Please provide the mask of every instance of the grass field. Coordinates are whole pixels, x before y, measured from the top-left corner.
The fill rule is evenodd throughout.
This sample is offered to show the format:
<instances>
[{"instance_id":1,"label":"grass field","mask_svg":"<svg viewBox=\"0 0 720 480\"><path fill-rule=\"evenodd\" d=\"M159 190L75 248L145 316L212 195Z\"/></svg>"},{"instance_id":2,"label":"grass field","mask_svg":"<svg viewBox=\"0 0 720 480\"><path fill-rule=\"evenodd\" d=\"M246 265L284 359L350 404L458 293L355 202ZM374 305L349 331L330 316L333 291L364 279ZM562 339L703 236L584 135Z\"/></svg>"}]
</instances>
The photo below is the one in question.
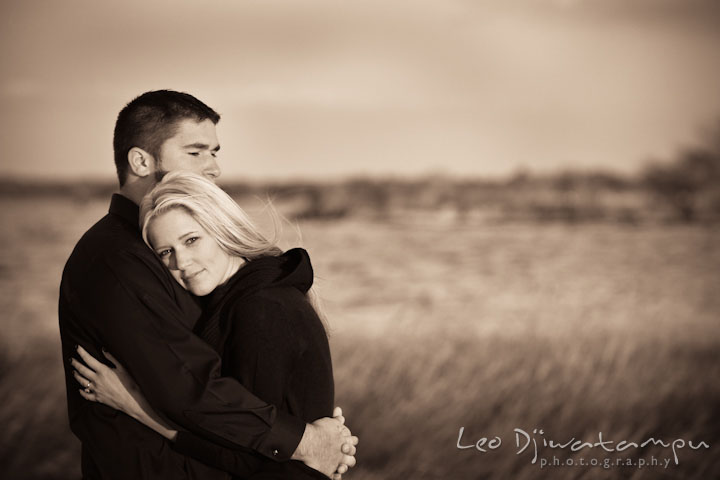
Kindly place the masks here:
<instances>
[{"instance_id":1,"label":"grass field","mask_svg":"<svg viewBox=\"0 0 720 480\"><path fill-rule=\"evenodd\" d=\"M346 477L359 480L416 479L720 478L720 230L716 227L535 224L471 225L429 219L405 224L351 220L301 223L303 243L313 257L318 287L330 324L337 397L354 432L361 437L357 467ZM106 209L106 202L24 198L0 200L5 249L0 249L0 293L3 333L0 343L0 477L7 479L79 479L79 445L67 426L56 311L57 291L62 267L76 240ZM641 442L649 438L706 442L710 449L677 448L679 464L674 466L672 449L655 446L609 454L598 447L574 451L542 447L542 438L562 444L573 438L596 443L599 431L605 440ZM560 466L540 468L540 460L553 458L628 460L671 459L669 467L601 466ZM518 455L513 429L543 429L544 435L534 434L539 446L538 464L532 464L532 447ZM459 428L464 427L463 444L473 444L482 437L501 437L501 447L484 453L473 448L457 449ZM286 247L295 243L289 230Z\"/></svg>"}]
</instances>

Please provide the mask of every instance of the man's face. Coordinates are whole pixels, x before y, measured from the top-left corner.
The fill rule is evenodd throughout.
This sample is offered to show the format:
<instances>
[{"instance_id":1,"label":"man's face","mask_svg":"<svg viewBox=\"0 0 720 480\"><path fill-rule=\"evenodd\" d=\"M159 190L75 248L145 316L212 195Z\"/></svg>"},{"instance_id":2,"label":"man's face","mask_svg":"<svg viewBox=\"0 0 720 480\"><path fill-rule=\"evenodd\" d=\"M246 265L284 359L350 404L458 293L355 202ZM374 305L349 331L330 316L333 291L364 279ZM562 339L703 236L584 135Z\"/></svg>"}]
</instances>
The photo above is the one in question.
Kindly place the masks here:
<instances>
[{"instance_id":1,"label":"man's face","mask_svg":"<svg viewBox=\"0 0 720 480\"><path fill-rule=\"evenodd\" d=\"M192 172L206 177L213 181L220 176L221 171L217 163L216 155L220 147L217 137L215 125L212 121L208 119L198 122L192 119L184 119L178 123L176 134L164 142L161 147L158 161L156 167L156 175L179 170Z\"/></svg>"}]
</instances>

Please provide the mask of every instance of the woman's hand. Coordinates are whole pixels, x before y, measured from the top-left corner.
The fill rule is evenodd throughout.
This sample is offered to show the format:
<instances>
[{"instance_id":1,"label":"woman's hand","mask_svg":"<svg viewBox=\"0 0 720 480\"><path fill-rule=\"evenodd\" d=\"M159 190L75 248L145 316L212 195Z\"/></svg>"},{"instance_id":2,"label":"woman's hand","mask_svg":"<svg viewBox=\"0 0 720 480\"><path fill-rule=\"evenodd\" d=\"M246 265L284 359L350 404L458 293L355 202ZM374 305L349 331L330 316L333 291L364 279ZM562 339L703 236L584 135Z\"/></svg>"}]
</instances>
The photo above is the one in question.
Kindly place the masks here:
<instances>
[{"instance_id":1,"label":"woman's hand","mask_svg":"<svg viewBox=\"0 0 720 480\"><path fill-rule=\"evenodd\" d=\"M101 403L121 411L136 419L169 440L173 441L177 438L178 431L155 412L149 404L133 379L121 364L108 352L103 349L104 356L113 364L114 368L109 367L95 359L79 345L77 350L85 365L74 358L70 360L75 370L73 374L82 387L79 394L87 400Z\"/></svg>"},{"instance_id":2,"label":"woman's hand","mask_svg":"<svg viewBox=\"0 0 720 480\"><path fill-rule=\"evenodd\" d=\"M103 350L104 355L116 368L109 367L97 360L79 345L76 350L85 363L84 364L72 357L71 363L75 370L73 375L83 388L80 391L80 395L87 400L101 403L135 417L142 411L141 405L147 403L134 380L120 363L109 353Z\"/></svg>"}]
</instances>

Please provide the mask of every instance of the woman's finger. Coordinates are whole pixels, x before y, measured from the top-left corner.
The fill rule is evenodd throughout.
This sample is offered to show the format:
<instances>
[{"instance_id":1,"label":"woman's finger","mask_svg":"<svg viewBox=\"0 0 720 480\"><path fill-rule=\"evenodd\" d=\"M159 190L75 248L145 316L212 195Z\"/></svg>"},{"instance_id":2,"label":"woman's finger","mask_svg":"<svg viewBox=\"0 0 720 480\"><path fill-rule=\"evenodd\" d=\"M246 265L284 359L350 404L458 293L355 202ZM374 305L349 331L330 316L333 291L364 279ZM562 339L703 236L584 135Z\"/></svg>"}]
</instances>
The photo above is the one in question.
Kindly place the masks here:
<instances>
[{"instance_id":1,"label":"woman's finger","mask_svg":"<svg viewBox=\"0 0 720 480\"><path fill-rule=\"evenodd\" d=\"M332 415L334 417L339 417L343 415L341 407L335 407Z\"/></svg>"},{"instance_id":2,"label":"woman's finger","mask_svg":"<svg viewBox=\"0 0 720 480\"><path fill-rule=\"evenodd\" d=\"M92 369L97 372L101 369L106 366L97 360L85 350L82 346L78 345L77 350L79 354L85 363Z\"/></svg>"},{"instance_id":3,"label":"woman's finger","mask_svg":"<svg viewBox=\"0 0 720 480\"><path fill-rule=\"evenodd\" d=\"M71 365L84 377L93 382L96 377L96 372L86 366L76 359L72 357L71 361Z\"/></svg>"},{"instance_id":4,"label":"woman's finger","mask_svg":"<svg viewBox=\"0 0 720 480\"><path fill-rule=\"evenodd\" d=\"M96 394L93 392L87 392L83 389L80 389L79 392L82 397L89 401L96 402L97 400Z\"/></svg>"},{"instance_id":5,"label":"woman's finger","mask_svg":"<svg viewBox=\"0 0 720 480\"><path fill-rule=\"evenodd\" d=\"M342 475L343 474L347 472L348 468L348 466L344 464L340 464L337 469L337 473Z\"/></svg>"},{"instance_id":6,"label":"woman's finger","mask_svg":"<svg viewBox=\"0 0 720 480\"><path fill-rule=\"evenodd\" d=\"M124 369L118 360L106 350L102 350L104 356L109 360L110 360L114 367L120 370L124 370Z\"/></svg>"},{"instance_id":7,"label":"woman's finger","mask_svg":"<svg viewBox=\"0 0 720 480\"><path fill-rule=\"evenodd\" d=\"M73 372L73 376L83 388L88 388L89 383L91 386L92 382L88 379L86 378L81 375L75 370Z\"/></svg>"}]
</instances>

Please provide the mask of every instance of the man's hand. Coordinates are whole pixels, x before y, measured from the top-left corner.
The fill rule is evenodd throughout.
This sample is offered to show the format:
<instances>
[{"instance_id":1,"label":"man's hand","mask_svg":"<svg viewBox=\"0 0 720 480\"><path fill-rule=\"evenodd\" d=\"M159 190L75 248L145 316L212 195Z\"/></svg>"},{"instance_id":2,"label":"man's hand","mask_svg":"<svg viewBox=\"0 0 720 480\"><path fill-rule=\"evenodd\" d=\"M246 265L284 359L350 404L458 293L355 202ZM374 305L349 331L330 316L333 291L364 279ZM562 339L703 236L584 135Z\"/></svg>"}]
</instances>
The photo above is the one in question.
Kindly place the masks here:
<instances>
[{"instance_id":1,"label":"man's hand","mask_svg":"<svg viewBox=\"0 0 720 480\"><path fill-rule=\"evenodd\" d=\"M331 476L332 480L341 480L343 474L347 472L349 468L354 466L356 463L355 455L356 451L356 447L359 441L358 437L352 435L348 427L344 426L343 431L345 441L340 450L345 454L335 473ZM342 409L339 407L335 407L333 414L333 418L339 421L344 425L345 419L342 413Z\"/></svg>"},{"instance_id":2,"label":"man's hand","mask_svg":"<svg viewBox=\"0 0 720 480\"><path fill-rule=\"evenodd\" d=\"M344 418L341 411L336 408L334 418L322 418L306 426L303 436L292 458L303 462L307 465L334 479L338 479L348 468L356 465L354 456L358 439L352 436L350 430L344 426Z\"/></svg>"}]
</instances>

